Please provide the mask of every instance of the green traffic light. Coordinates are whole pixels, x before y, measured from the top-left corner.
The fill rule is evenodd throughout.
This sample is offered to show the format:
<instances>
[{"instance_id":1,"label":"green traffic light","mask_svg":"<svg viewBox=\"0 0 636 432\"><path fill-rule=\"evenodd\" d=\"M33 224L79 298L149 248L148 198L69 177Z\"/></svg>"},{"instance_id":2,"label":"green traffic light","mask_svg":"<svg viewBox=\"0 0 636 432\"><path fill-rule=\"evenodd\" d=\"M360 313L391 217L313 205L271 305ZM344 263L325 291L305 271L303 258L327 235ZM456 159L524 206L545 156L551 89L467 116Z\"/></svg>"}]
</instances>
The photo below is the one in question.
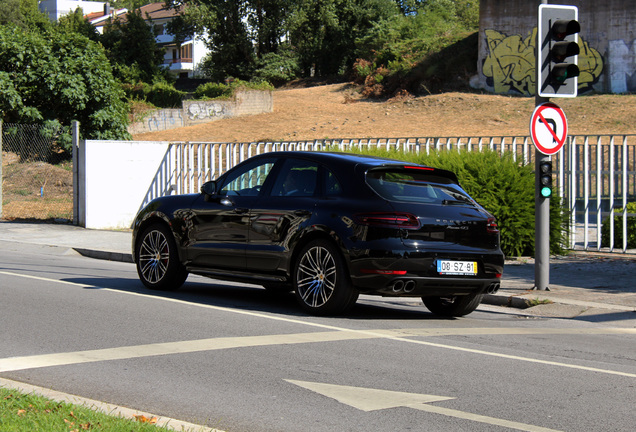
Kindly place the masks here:
<instances>
[{"instance_id":1,"label":"green traffic light","mask_svg":"<svg viewBox=\"0 0 636 432\"><path fill-rule=\"evenodd\" d=\"M542 187L540 192L542 197L544 198L548 198L551 196L552 192L551 188L547 187Z\"/></svg>"}]
</instances>

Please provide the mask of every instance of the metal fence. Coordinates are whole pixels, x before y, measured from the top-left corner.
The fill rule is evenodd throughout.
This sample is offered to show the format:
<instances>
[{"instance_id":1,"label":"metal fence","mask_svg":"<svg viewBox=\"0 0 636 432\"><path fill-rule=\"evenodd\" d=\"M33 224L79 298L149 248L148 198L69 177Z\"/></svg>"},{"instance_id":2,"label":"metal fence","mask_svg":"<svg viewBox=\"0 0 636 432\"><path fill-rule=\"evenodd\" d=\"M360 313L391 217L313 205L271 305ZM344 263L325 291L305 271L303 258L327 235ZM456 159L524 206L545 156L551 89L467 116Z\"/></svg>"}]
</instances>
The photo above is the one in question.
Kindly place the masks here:
<instances>
[{"instance_id":1,"label":"metal fence","mask_svg":"<svg viewBox=\"0 0 636 432\"><path fill-rule=\"evenodd\" d=\"M40 125L9 124L0 122L1 171L2 184L0 195L0 217L9 220L54 220L73 221L73 183L72 162L59 143L59 137L68 130Z\"/></svg>"},{"instance_id":2,"label":"metal fence","mask_svg":"<svg viewBox=\"0 0 636 432\"><path fill-rule=\"evenodd\" d=\"M636 216L627 211L628 203L636 202L636 135L569 136L563 149L551 158L555 169L555 182L562 198L561 203L569 214L570 234L568 248L572 249L614 252L634 252L628 244L628 219ZM160 195L197 192L204 181L216 178L233 166L254 155L273 151L292 150L305 151L365 149L395 149L408 152L425 153L448 151L482 151L489 150L501 153L511 153L520 164L534 164L535 148L530 138L525 136L504 137L446 137L422 138L343 139L283 142L233 143L172 143L146 197L145 203ZM604 223L607 232L603 241L602 228Z\"/></svg>"}]
</instances>

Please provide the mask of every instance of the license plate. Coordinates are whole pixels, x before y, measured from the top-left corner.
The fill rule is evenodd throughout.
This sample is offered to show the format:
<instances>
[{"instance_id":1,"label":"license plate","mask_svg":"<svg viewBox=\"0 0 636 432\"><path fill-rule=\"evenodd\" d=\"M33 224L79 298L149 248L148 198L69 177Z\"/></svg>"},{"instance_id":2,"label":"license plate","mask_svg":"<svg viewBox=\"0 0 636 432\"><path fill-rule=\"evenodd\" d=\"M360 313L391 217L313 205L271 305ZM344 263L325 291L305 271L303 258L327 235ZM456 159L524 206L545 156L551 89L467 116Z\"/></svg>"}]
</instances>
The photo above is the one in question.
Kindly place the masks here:
<instances>
[{"instance_id":1,"label":"license plate","mask_svg":"<svg viewBox=\"0 0 636 432\"><path fill-rule=\"evenodd\" d=\"M477 275L477 262L471 261L461 261L441 260L437 260L437 272L442 275Z\"/></svg>"}]
</instances>

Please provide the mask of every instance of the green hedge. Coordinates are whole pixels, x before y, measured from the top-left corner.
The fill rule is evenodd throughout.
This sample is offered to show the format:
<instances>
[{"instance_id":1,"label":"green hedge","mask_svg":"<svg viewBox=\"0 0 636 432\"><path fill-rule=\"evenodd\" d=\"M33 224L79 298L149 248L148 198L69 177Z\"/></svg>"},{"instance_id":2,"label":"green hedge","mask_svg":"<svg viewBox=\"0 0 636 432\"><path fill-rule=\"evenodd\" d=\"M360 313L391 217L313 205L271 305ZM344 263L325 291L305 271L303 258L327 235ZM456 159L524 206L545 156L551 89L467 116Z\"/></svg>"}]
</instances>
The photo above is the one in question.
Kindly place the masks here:
<instances>
[{"instance_id":1,"label":"green hedge","mask_svg":"<svg viewBox=\"0 0 636 432\"><path fill-rule=\"evenodd\" d=\"M506 256L527 256L534 255L535 215L535 193L534 189L535 179L533 166L529 165L524 166L513 160L511 153L502 155L493 151L477 152L447 152L431 153L431 155L379 150L363 152L449 170L457 174L463 188L478 202L496 217L501 233L501 247ZM550 209L550 250L552 254L562 254L567 232L567 220L562 207L558 204L561 200L556 193L552 195Z\"/></svg>"},{"instance_id":2,"label":"green hedge","mask_svg":"<svg viewBox=\"0 0 636 432\"><path fill-rule=\"evenodd\" d=\"M134 85L130 85L126 84L123 86L129 99L145 101L157 107L164 108L180 108L183 100L187 93L177 90L173 85L163 82L159 82L154 84L141 83Z\"/></svg>"},{"instance_id":3,"label":"green hedge","mask_svg":"<svg viewBox=\"0 0 636 432\"><path fill-rule=\"evenodd\" d=\"M229 99L234 96L235 91L241 88L255 90L273 90L274 88L270 83L262 81L260 82L248 82L236 79L234 79L227 84L211 82L198 86L194 93L195 99Z\"/></svg>"},{"instance_id":4,"label":"green hedge","mask_svg":"<svg viewBox=\"0 0 636 432\"><path fill-rule=\"evenodd\" d=\"M622 248L623 244L623 214L615 211L614 224L614 247ZM627 216L627 248L636 248L636 217L632 216ZM601 231L601 238L602 246L609 247L610 243L610 228L609 217L603 221ZM636 214L636 202L627 203L626 209L627 213Z\"/></svg>"}]
</instances>

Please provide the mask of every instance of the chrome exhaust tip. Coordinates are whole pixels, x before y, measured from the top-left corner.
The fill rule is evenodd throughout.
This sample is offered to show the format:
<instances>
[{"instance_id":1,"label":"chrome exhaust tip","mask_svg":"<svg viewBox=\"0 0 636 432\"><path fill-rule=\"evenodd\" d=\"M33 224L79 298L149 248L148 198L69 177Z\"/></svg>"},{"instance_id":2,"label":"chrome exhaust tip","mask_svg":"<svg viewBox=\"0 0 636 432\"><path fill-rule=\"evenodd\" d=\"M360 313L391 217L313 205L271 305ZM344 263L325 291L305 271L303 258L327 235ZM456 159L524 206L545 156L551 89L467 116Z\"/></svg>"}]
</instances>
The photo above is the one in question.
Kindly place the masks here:
<instances>
[{"instance_id":1,"label":"chrome exhaust tip","mask_svg":"<svg viewBox=\"0 0 636 432\"><path fill-rule=\"evenodd\" d=\"M493 283L487 288L486 292L489 294L494 294L498 292L500 288L500 283Z\"/></svg>"},{"instance_id":2,"label":"chrome exhaust tip","mask_svg":"<svg viewBox=\"0 0 636 432\"><path fill-rule=\"evenodd\" d=\"M404 291L405 293L409 293L413 291L415 289L416 285L415 281L413 280L408 280L404 285Z\"/></svg>"},{"instance_id":3,"label":"chrome exhaust tip","mask_svg":"<svg viewBox=\"0 0 636 432\"><path fill-rule=\"evenodd\" d=\"M404 282L400 280L399 280L395 282L392 287L392 291L396 293L402 291L404 287Z\"/></svg>"}]
</instances>

